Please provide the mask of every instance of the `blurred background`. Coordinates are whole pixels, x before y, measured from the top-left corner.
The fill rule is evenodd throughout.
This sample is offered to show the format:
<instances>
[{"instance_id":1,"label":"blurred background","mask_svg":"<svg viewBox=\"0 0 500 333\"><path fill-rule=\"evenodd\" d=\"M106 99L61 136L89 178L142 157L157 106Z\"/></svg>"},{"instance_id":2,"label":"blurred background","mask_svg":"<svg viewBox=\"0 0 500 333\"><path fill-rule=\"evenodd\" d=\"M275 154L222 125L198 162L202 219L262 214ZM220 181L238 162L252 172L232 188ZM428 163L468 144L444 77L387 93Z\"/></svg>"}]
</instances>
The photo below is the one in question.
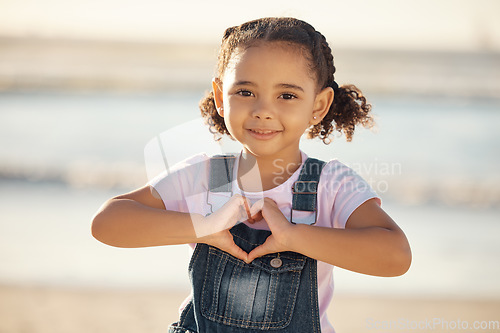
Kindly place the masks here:
<instances>
[{"instance_id":1,"label":"blurred background","mask_svg":"<svg viewBox=\"0 0 500 333\"><path fill-rule=\"evenodd\" d=\"M357 84L372 104L377 123L377 130L358 129L351 144L338 136L330 146L304 141L303 150L324 159L338 158L362 174L382 197L384 208L406 232L413 249L413 264L406 276L395 278L376 278L335 269L336 295L329 312L338 332L364 332L375 322L406 320L411 323L438 318L468 322L500 320L500 173L500 2L494 0L346 1L254 1L247 3L228 1L194 1L174 2L151 0L0 0L0 332L162 332L177 316L177 307L189 291L187 245L145 249L118 249L103 245L90 237L90 219L105 200L143 185L147 180L144 146L157 135L199 117L198 101L209 88L214 71L218 46L225 28L264 16L294 16L310 23L325 35L334 52L337 82ZM181 148L188 136L171 144ZM440 325L434 331L449 331Z\"/></svg>"}]
</instances>

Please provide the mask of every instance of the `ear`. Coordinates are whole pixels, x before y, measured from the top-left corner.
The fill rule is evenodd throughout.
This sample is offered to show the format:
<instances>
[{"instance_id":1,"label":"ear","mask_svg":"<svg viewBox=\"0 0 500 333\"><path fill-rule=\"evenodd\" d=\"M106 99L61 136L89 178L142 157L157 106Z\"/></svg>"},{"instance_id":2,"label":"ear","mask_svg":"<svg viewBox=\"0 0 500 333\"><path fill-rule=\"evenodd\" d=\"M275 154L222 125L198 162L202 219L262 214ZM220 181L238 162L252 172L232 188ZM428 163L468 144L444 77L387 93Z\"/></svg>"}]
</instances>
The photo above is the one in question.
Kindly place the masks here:
<instances>
[{"instance_id":1,"label":"ear","mask_svg":"<svg viewBox=\"0 0 500 333\"><path fill-rule=\"evenodd\" d=\"M334 90L330 87L326 87L321 91L317 94L314 103L313 110L310 121L311 125L315 125L321 122L324 117L326 116L330 109L330 107L333 101L334 95Z\"/></svg>"},{"instance_id":2,"label":"ear","mask_svg":"<svg viewBox=\"0 0 500 333\"><path fill-rule=\"evenodd\" d=\"M213 78L212 81L212 86L215 104L217 109L218 114L222 117L224 117L223 104L223 94L222 83L220 79L218 78Z\"/></svg>"}]
</instances>

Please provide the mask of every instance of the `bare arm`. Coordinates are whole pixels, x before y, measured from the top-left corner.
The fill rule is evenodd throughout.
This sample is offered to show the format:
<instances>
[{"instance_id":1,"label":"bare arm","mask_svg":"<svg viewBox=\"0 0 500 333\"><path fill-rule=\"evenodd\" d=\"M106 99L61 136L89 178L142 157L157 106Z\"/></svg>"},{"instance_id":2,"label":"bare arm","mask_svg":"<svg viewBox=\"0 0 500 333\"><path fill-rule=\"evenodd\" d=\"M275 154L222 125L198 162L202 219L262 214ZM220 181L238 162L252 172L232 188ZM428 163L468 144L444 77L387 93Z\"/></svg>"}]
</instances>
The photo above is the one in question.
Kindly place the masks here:
<instances>
[{"instance_id":1,"label":"bare arm","mask_svg":"<svg viewBox=\"0 0 500 333\"><path fill-rule=\"evenodd\" d=\"M273 229L273 236L268 238L269 244L249 254L249 261L260 255L284 250L295 251L324 262L353 271L366 274L380 276L396 276L404 274L409 268L411 261L411 251L407 240L403 232L396 224L379 206L373 198L360 206L351 214L344 229L337 229L305 225L292 225L285 221L280 221L281 212L271 204L264 205L263 215Z\"/></svg>"},{"instance_id":2,"label":"bare arm","mask_svg":"<svg viewBox=\"0 0 500 333\"><path fill-rule=\"evenodd\" d=\"M396 276L404 274L409 268L411 261L411 251L407 240L403 232L396 224L380 207L374 200L369 200L356 209L347 221L346 229L337 229L298 225L294 233L302 237L290 237L290 246L298 252L342 268L361 273L380 276Z\"/></svg>"},{"instance_id":3,"label":"bare arm","mask_svg":"<svg viewBox=\"0 0 500 333\"><path fill-rule=\"evenodd\" d=\"M108 200L99 210L93 218L91 230L94 237L105 244L118 247L143 247L192 243L205 243L216 247L231 254L247 262L249 255L236 245L229 230L240 218L243 211L246 217L244 198L240 196L233 196L221 209L207 217L197 214L184 213L166 210L164 205L157 192L152 187L146 186L135 191Z\"/></svg>"},{"instance_id":4,"label":"bare arm","mask_svg":"<svg viewBox=\"0 0 500 333\"><path fill-rule=\"evenodd\" d=\"M198 242L193 225L192 219L202 219L201 215L182 213L166 210L162 200L152 187L146 186L137 190L113 198L104 203L94 217L92 223L92 235L100 241L106 244L119 247L141 247L191 243Z\"/></svg>"}]
</instances>

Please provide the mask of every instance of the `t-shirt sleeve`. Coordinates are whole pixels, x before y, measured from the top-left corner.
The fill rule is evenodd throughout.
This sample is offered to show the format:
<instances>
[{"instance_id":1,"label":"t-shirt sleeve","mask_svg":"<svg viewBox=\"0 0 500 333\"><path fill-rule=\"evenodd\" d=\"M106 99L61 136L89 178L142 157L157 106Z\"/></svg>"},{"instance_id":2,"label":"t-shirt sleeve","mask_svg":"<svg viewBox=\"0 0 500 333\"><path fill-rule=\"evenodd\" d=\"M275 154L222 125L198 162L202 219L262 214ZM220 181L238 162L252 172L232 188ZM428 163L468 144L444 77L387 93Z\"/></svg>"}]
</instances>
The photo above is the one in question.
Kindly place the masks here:
<instances>
[{"instance_id":1,"label":"t-shirt sleeve","mask_svg":"<svg viewBox=\"0 0 500 333\"><path fill-rule=\"evenodd\" d=\"M380 206L381 200L366 180L365 180L353 170L347 166L337 161L331 161L326 165L321 177L326 175L328 180L326 183L327 188L330 192L328 196L333 205L331 207L331 219L332 227L337 228L344 228L348 219L355 209L368 200L375 198Z\"/></svg>"},{"instance_id":2,"label":"t-shirt sleeve","mask_svg":"<svg viewBox=\"0 0 500 333\"><path fill-rule=\"evenodd\" d=\"M186 198L191 197L198 196L206 191L207 175L207 170L209 158L206 154L200 154L189 158L176 164L149 181L148 184L156 190L160 196L167 210L183 212L190 212Z\"/></svg>"}]
</instances>

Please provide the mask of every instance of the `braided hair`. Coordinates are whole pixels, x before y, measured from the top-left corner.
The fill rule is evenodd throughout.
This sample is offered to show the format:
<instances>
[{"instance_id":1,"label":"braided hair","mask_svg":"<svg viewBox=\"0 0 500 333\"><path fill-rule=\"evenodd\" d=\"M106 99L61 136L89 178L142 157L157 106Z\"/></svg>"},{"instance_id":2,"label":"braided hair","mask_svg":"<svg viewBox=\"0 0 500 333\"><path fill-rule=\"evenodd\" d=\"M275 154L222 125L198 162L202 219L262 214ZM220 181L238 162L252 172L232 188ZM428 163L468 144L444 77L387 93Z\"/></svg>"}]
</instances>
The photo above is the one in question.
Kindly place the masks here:
<instances>
[{"instance_id":1,"label":"braided hair","mask_svg":"<svg viewBox=\"0 0 500 333\"><path fill-rule=\"evenodd\" d=\"M331 49L324 36L308 23L294 18L263 18L244 23L240 26L230 27L225 31L218 57L217 71L216 76L222 78L229 62L236 49L249 47L260 42L284 42L301 47L310 67L311 72L315 75L320 90L330 86L334 91L334 99L327 114L321 122L311 127L308 132L308 138L320 137L327 145L331 140L331 135L334 130L344 134L347 141L351 141L356 125L360 124L370 128L373 124L373 119L370 113L371 105L367 103L366 99L360 90L355 85L345 85L339 86L335 81L334 75L336 70ZM213 92L209 92L199 103L201 113L210 127L211 132L220 137L225 134L230 135L222 118L217 112Z\"/></svg>"}]
</instances>

